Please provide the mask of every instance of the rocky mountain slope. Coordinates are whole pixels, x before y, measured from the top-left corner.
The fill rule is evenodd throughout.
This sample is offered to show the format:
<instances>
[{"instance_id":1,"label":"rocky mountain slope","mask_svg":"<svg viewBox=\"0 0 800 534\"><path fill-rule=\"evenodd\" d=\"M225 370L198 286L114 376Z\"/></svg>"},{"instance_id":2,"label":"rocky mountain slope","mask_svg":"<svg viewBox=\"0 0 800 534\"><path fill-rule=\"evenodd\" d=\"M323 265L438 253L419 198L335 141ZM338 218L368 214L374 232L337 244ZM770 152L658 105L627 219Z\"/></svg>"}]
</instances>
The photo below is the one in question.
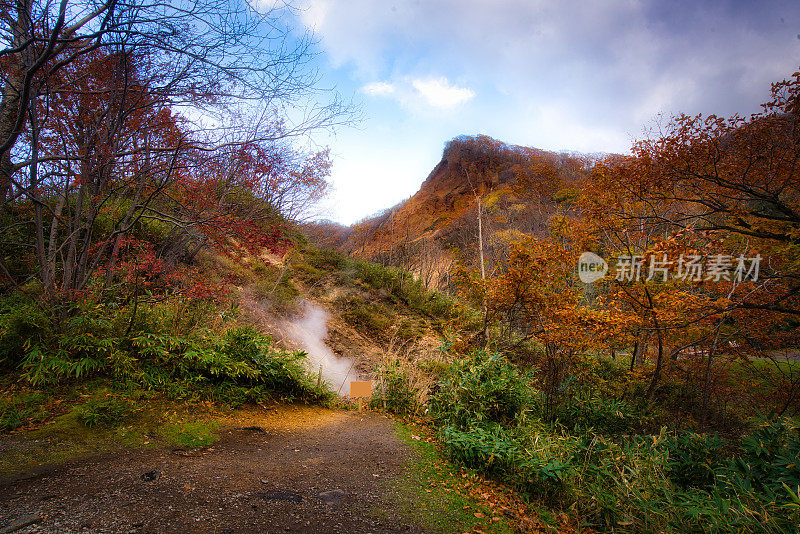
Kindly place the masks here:
<instances>
[{"instance_id":1,"label":"rocky mountain slope","mask_svg":"<svg viewBox=\"0 0 800 534\"><path fill-rule=\"evenodd\" d=\"M306 229L313 239L327 246L334 246L357 257L401 267L417 274L428 287L447 287L453 261L457 256L469 264L477 261L479 244L479 217L487 266L497 261L508 243L524 234L537 235L545 231L551 218L559 209L568 210L594 157L586 155L548 152L540 149L509 145L485 136L460 136L447 143L441 159L415 194L407 200L349 228L321 222Z\"/></svg>"}]
</instances>

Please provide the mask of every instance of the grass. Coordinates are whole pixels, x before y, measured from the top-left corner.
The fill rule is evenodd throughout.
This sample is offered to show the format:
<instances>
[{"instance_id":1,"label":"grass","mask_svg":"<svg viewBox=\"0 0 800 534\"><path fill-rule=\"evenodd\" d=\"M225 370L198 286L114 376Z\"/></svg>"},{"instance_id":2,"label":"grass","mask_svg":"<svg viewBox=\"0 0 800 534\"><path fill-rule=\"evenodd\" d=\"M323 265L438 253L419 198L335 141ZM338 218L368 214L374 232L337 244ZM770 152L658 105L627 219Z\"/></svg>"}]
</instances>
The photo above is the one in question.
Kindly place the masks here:
<instances>
[{"instance_id":1,"label":"grass","mask_svg":"<svg viewBox=\"0 0 800 534\"><path fill-rule=\"evenodd\" d=\"M103 398L96 398L92 399L83 405L76 408L79 421L88 427L101 426L110 426L121 422L134 411L133 403L124 396L116 396L112 394L108 394Z\"/></svg>"},{"instance_id":2,"label":"grass","mask_svg":"<svg viewBox=\"0 0 800 534\"><path fill-rule=\"evenodd\" d=\"M219 427L220 423L216 421L211 420L207 421L178 421L164 425L159 431L159 435L169 444L178 446L184 448L195 448L211 446L218 441L219 437L215 432Z\"/></svg>"},{"instance_id":3,"label":"grass","mask_svg":"<svg viewBox=\"0 0 800 534\"><path fill-rule=\"evenodd\" d=\"M0 399L0 432L11 431L31 423L41 422L47 419L48 413L45 407L47 397L45 393L38 391L28 391L15 394L10 394L6 398Z\"/></svg>"},{"instance_id":4,"label":"grass","mask_svg":"<svg viewBox=\"0 0 800 534\"><path fill-rule=\"evenodd\" d=\"M334 285L374 291L382 293L381 299L391 302L395 306L401 303L410 310L419 315L429 319L444 320L452 319L457 317L475 322L478 316L476 311L468 307L452 296L436 291L429 290L410 273L397 268L389 267L348 257L336 251L321 249L309 244L300 247L300 257L293 263L291 273L310 286L324 285L325 280ZM413 326L409 332L413 335Z\"/></svg>"},{"instance_id":5,"label":"grass","mask_svg":"<svg viewBox=\"0 0 800 534\"><path fill-rule=\"evenodd\" d=\"M218 413L203 407L178 406L162 399L139 399L136 410L128 412L123 416L113 413L111 417L90 425L86 421L86 411L106 413L96 407L104 405L104 396L95 395L75 405L72 409L37 428L5 436L0 442L0 478L12 478L45 466L53 466L93 455L117 451L165 447L195 448L210 446L218 440L216 432L220 425L215 419Z\"/></svg>"},{"instance_id":6,"label":"grass","mask_svg":"<svg viewBox=\"0 0 800 534\"><path fill-rule=\"evenodd\" d=\"M754 368L760 371L764 371L772 373L781 372L788 375L800 373L800 361L794 360L788 360L777 358L775 360L763 359L754 359L750 362ZM733 364L733 370L746 370L746 366L738 361Z\"/></svg>"},{"instance_id":7,"label":"grass","mask_svg":"<svg viewBox=\"0 0 800 534\"><path fill-rule=\"evenodd\" d=\"M467 480L476 477L473 473L462 472L445 460L438 451L435 444L422 439L411 438L423 436L424 432L416 426L399 423L395 426L397 437L412 450L413 456L407 463L405 477L399 481L398 506L402 513L422 526L426 532L450 533L472 531L479 531L495 533L509 533L514 531L505 518L494 514L488 505L484 505L467 495L463 488L468 484Z\"/></svg>"}]
</instances>

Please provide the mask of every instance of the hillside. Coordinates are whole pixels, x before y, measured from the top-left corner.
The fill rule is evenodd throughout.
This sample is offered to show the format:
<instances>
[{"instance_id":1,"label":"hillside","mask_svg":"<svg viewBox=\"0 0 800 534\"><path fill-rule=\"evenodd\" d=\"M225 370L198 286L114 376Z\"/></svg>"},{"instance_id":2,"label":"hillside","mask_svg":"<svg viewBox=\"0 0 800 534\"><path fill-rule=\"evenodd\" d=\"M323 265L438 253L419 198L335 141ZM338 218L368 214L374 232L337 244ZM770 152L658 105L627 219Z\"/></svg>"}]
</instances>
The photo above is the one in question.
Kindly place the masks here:
<instances>
[{"instance_id":1,"label":"hillside","mask_svg":"<svg viewBox=\"0 0 800 534\"><path fill-rule=\"evenodd\" d=\"M508 243L524 234L538 236L546 230L549 218L561 208L567 209L575 191L580 185L593 158L587 155L558 153L507 144L485 136L460 136L446 143L441 159L422 184L418 192L405 201L347 229L329 222L308 226L305 231L317 242L325 246L334 246L357 257L400 267L418 275L428 287L449 287L448 276L456 253L470 264L477 261L478 239L478 200L481 204L482 230L487 265L491 266L507 247Z\"/></svg>"},{"instance_id":2,"label":"hillside","mask_svg":"<svg viewBox=\"0 0 800 534\"><path fill-rule=\"evenodd\" d=\"M13 200L1 219L16 240L3 244L6 270L0 309L0 484L4 493L0 529L50 531L102 527L118 517L143 532L206 521L194 531L252 531L277 526L300 532L345 528L394 531L397 524L425 531L770 532L795 532L800 520L800 286L798 237L800 186L795 162L800 160L800 74L775 85L764 116L714 121L702 116L677 118L660 138L639 142L630 156L599 159L510 146L486 137L454 139L416 196L351 230L328 223L312 227L314 239L345 251L312 244L276 204L270 180L227 181L184 176L150 205L107 189L105 203L84 207L83 181L57 199L54 214L27 199ZM138 486L126 518L105 497L130 488L132 479ZM313 161L284 175L289 182L326 173L325 162ZM372 383L371 395L354 404L346 383L357 378ZM363 406L398 418L397 425L362 413ZM402 470L393 460L415 449L419 454ZM186 498L185 515L176 516L170 503ZM138 498L155 488L160 507ZM347 482L350 465L367 481ZM290 408L292 401L318 406L312 411ZM616 274L587 280L584 272L612 272ZM81 222L69 235L43 230L70 227ZM104 451L110 460L85 470ZM247 515L230 512L246 502ZM327 508L349 500L354 508ZM380 510L360 510L379 501Z\"/></svg>"},{"instance_id":3,"label":"hillside","mask_svg":"<svg viewBox=\"0 0 800 534\"><path fill-rule=\"evenodd\" d=\"M322 2L4 1L0 20L0 533L415 533L800 534L800 71L789 53L800 45L800 1L711 9L699 1L670 10L666 2L617 2L615 6L530 2ZM327 210L339 217L357 217L351 205L383 210L348 227L332 221L307 222ZM560 152L508 143L522 133L543 145L622 153ZM390 184L416 193L394 206L375 205ZM409 173L407 163L430 152L424 168ZM373 187L350 187L363 176Z\"/></svg>"}]
</instances>

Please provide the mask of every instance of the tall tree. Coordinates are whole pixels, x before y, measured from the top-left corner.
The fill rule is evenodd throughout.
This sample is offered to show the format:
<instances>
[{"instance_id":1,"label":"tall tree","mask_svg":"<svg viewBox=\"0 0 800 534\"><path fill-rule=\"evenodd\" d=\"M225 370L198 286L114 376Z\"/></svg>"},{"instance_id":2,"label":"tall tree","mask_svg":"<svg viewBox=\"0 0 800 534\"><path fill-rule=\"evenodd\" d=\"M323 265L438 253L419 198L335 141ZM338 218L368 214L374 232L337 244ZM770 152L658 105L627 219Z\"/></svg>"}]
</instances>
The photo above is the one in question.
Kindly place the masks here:
<instances>
[{"instance_id":1,"label":"tall tree","mask_svg":"<svg viewBox=\"0 0 800 534\"><path fill-rule=\"evenodd\" d=\"M244 217L258 218L253 207L269 204L296 217L324 192L328 167L327 153L307 155L292 148L290 140L316 128L332 126L351 116L335 95L318 104L317 76L306 64L310 57L308 36L293 36L278 10L259 15L244 2L221 0L72 2L64 0L59 4L27 0L3 4L0 14L0 80L3 90L0 105L0 209L4 218L0 232L22 252L33 248L45 290L80 291L105 260L110 273L125 236L143 219L157 220L181 229L181 236L196 236L198 228L227 212L224 199L246 187L257 190L249 212L237 205L238 229L257 230L257 221L241 222ZM186 204L189 191L215 202L200 209ZM214 195L199 195L200 183L213 184ZM207 180L213 166L227 163L228 167ZM246 170L245 177L230 182L237 168ZM0 265L9 279L15 278L0 258ZM19 229L31 226L31 235Z\"/></svg>"},{"instance_id":2,"label":"tall tree","mask_svg":"<svg viewBox=\"0 0 800 534\"><path fill-rule=\"evenodd\" d=\"M245 0L144 0L62 0L57 3L46 0L13 0L3 3L0 12L0 66L2 93L0 104L0 203L27 194L28 188L15 176L23 165L14 157L28 151L17 146L21 133L28 127L31 104L42 96L41 89L47 79L82 56L98 49L134 54L143 60L142 69L147 70L152 90L174 106L194 110L193 115L204 118L201 125L214 124L214 132L206 137L207 143L251 141L305 133L310 129L335 125L351 115L335 96L327 102L318 103L318 75L309 65L311 40L309 36L295 36L284 20L286 11L276 9L263 14L256 13ZM252 119L245 139L231 139L230 132L241 128L242 117L231 116L237 106ZM274 115L294 107L292 126L274 130Z\"/></svg>"}]
</instances>

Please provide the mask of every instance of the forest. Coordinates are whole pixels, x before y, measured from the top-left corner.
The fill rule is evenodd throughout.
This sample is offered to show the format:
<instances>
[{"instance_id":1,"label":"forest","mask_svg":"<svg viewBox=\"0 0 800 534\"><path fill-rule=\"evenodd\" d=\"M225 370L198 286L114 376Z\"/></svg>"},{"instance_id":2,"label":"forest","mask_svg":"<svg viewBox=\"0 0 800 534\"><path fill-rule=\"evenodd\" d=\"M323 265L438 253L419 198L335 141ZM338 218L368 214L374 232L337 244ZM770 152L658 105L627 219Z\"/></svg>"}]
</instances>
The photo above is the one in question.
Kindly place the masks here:
<instances>
[{"instance_id":1,"label":"forest","mask_svg":"<svg viewBox=\"0 0 800 534\"><path fill-rule=\"evenodd\" d=\"M455 139L445 150L445 159L456 144L471 155L455 164L453 173L481 178L463 193L468 202L454 207L453 221L473 220L467 246L447 243L452 278L437 278L439 287L455 293L477 313L450 341L449 350L469 356L451 363L427 398L425 408L449 454L460 462L500 478L549 503L569 509L594 529L620 531L683 531L791 532L797 525L800 367L797 356L798 310L797 268L798 160L800 145L797 108L800 73L774 84L762 112L748 117L678 116L662 126L660 135L637 142L629 156L583 157L577 174L575 161L506 145L485 136ZM540 203L545 195L551 197L546 229L527 229L507 215ZM429 235L395 223L394 232L401 235L393 257L401 262L406 246L434 247ZM388 262L383 227L392 214L363 223L371 232L377 262ZM423 281L429 265L412 256L407 264ZM397 213L403 212L424 199L413 197ZM588 266L593 262L599 273L587 278ZM493 212L488 198L505 204ZM446 227L432 238L453 233Z\"/></svg>"},{"instance_id":2,"label":"forest","mask_svg":"<svg viewBox=\"0 0 800 534\"><path fill-rule=\"evenodd\" d=\"M304 363L307 353L283 339L274 325L298 316L305 300L322 304L331 316L327 344L376 386L369 407L428 429L445 461L511 489L538 521L559 532L796 532L800 516L800 72L773 84L760 113L748 116L682 115L664 121L626 155L559 153L512 145L481 135L454 138L416 197L347 229L307 220L330 187L331 151L307 142L309 133L350 124L358 113L298 66L311 61L311 36L294 37L274 18L216 0L194 0L181 4L114 0L77 3L9 2L0 10L0 77L0 432L11 437L60 421L108 433L141 420L147 406L240 408L277 400L352 410L335 385ZM4 478L39 462L23 451L1 466ZM192 447L208 437L203 430L179 438Z\"/></svg>"}]
</instances>

